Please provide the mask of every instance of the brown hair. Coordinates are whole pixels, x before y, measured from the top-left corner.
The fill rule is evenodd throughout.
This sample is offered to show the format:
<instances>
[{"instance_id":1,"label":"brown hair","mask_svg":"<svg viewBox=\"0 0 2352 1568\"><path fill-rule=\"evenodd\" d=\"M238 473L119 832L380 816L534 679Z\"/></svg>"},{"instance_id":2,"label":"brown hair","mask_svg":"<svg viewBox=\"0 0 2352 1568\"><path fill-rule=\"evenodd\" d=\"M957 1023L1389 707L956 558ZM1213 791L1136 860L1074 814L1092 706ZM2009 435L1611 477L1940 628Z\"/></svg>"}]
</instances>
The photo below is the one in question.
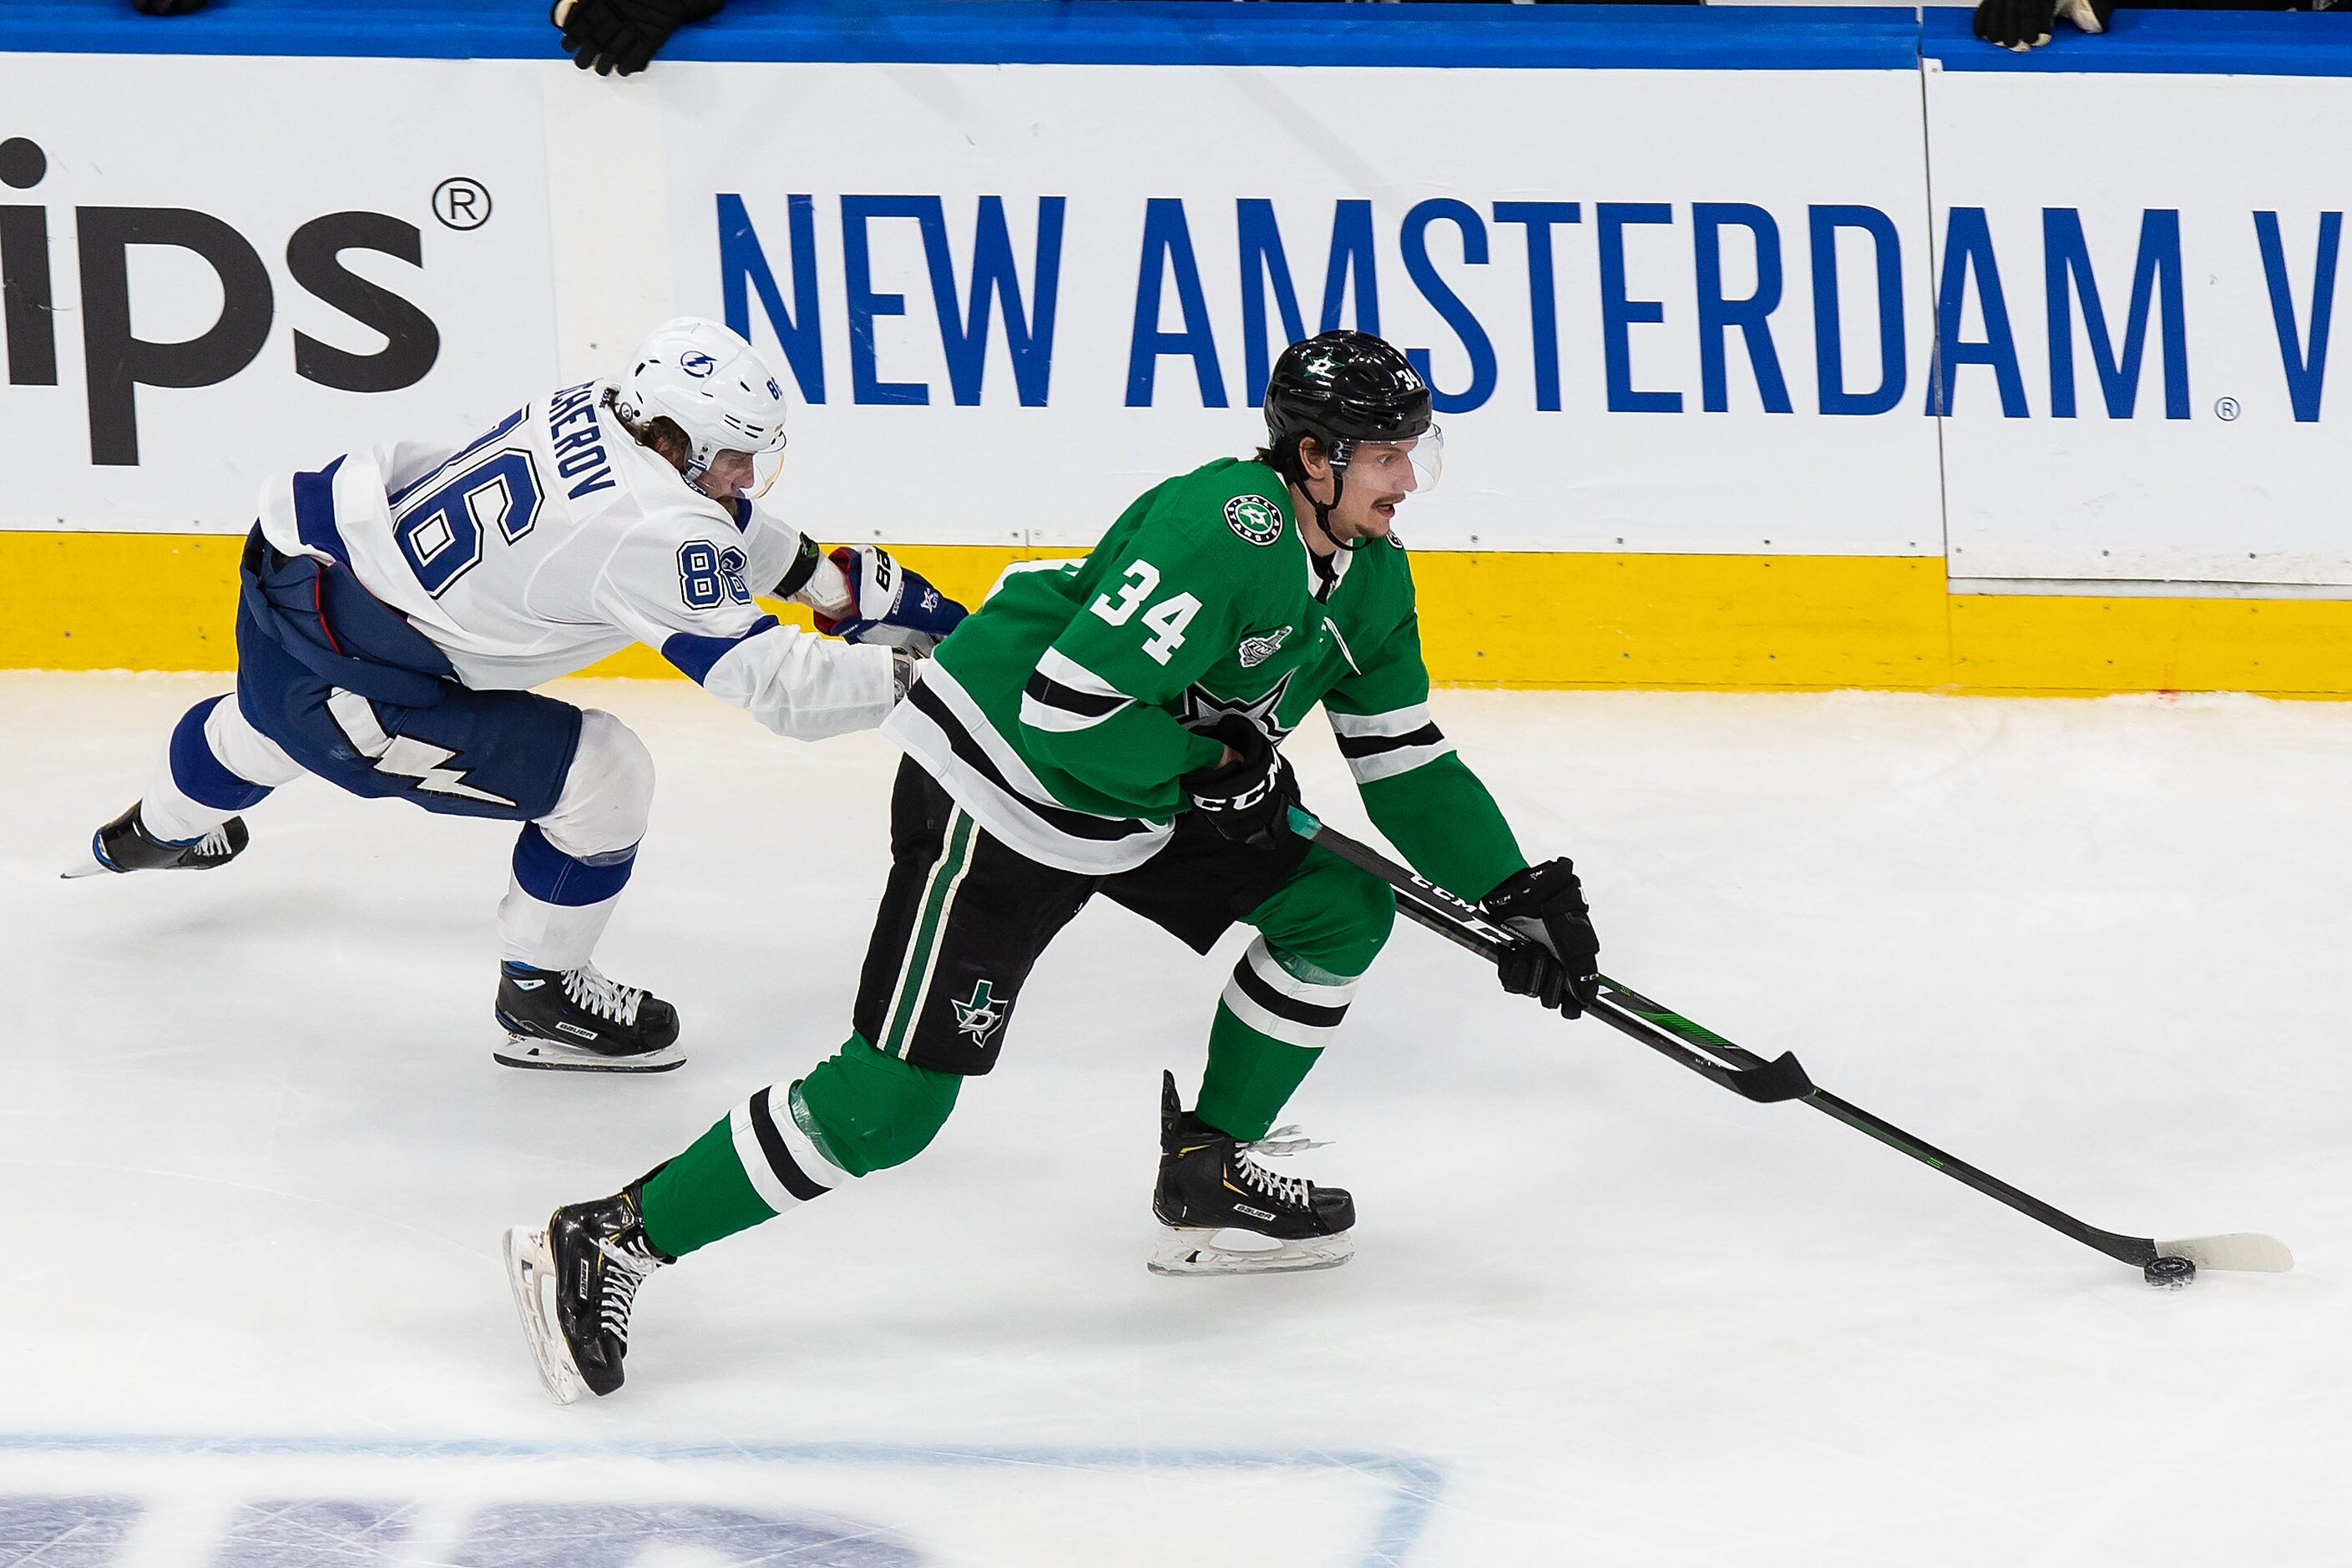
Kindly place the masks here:
<instances>
[{"instance_id":1,"label":"brown hair","mask_svg":"<svg viewBox=\"0 0 2352 1568\"><path fill-rule=\"evenodd\" d=\"M1306 489L1307 478L1300 451L1301 442L1311 437L1303 433L1296 433L1283 437L1271 446L1258 447L1254 454L1254 460L1272 468L1288 483Z\"/></svg>"},{"instance_id":2,"label":"brown hair","mask_svg":"<svg viewBox=\"0 0 2352 1568\"><path fill-rule=\"evenodd\" d=\"M683 474L692 453L693 443L682 427L665 415L646 421L633 422L624 416L614 390L608 388L604 400L604 406L613 412L617 422L641 445L654 451Z\"/></svg>"},{"instance_id":3,"label":"brown hair","mask_svg":"<svg viewBox=\"0 0 2352 1568\"><path fill-rule=\"evenodd\" d=\"M683 472L692 453L692 442L681 426L667 416L657 416L631 432L637 440Z\"/></svg>"}]
</instances>

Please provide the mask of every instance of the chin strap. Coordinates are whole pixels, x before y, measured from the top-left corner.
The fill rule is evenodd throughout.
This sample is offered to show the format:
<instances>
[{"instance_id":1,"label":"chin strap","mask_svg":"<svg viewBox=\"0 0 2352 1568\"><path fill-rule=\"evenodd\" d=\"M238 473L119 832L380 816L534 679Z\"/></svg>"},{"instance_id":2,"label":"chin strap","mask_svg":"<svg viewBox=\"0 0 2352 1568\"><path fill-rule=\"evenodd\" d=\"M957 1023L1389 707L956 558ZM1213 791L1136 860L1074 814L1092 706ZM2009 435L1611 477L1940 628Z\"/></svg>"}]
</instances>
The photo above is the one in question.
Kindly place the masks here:
<instances>
[{"instance_id":1,"label":"chin strap","mask_svg":"<svg viewBox=\"0 0 2352 1568\"><path fill-rule=\"evenodd\" d=\"M1326 541L1334 546L1334 557L1326 558L1308 549L1308 560L1317 582L1315 596L1318 602L1327 603L1339 580L1336 556L1338 550L1353 550L1363 542L1360 540L1341 543L1332 533L1328 516L1337 507L1343 493L1347 447L1336 449L1332 471L1332 493L1328 502L1318 500L1304 483L1297 488L1314 511L1318 526Z\"/></svg>"},{"instance_id":2,"label":"chin strap","mask_svg":"<svg viewBox=\"0 0 2352 1568\"><path fill-rule=\"evenodd\" d=\"M1332 538L1329 526L1329 514L1337 506L1340 499L1344 482L1344 467L1335 465L1332 471L1332 493L1328 503L1317 499L1311 490L1302 488L1310 505L1314 510L1318 529L1328 540Z\"/></svg>"},{"instance_id":3,"label":"chin strap","mask_svg":"<svg viewBox=\"0 0 2352 1568\"><path fill-rule=\"evenodd\" d=\"M1301 462L1302 482L1298 488L1315 512L1317 523L1326 539L1337 543L1329 530L1329 514L1338 506L1342 495L1346 468L1352 454L1352 440L1335 440L1329 447L1332 486L1331 497L1328 502L1318 500L1305 480Z\"/></svg>"}]
</instances>

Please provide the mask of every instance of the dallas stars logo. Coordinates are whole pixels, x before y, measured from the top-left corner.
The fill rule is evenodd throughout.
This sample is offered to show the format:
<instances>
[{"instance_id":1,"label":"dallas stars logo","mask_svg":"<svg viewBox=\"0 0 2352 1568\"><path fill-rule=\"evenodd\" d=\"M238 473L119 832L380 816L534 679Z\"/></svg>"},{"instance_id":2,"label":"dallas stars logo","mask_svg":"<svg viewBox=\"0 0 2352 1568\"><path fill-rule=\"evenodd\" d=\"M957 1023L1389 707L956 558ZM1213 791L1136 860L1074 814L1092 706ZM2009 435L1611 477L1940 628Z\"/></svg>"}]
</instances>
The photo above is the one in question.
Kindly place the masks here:
<instances>
[{"instance_id":1,"label":"dallas stars logo","mask_svg":"<svg viewBox=\"0 0 2352 1568\"><path fill-rule=\"evenodd\" d=\"M1273 544L1283 535L1284 514L1276 502L1263 496L1244 495L1232 498L1224 505L1224 516L1228 524L1238 536L1255 545L1266 546Z\"/></svg>"},{"instance_id":2,"label":"dallas stars logo","mask_svg":"<svg viewBox=\"0 0 2352 1568\"><path fill-rule=\"evenodd\" d=\"M988 1037L1003 1021L1007 1005L994 995L992 982L983 977L977 981L970 997L964 1001L950 1001L956 1016L958 1031L970 1037L976 1045L984 1045Z\"/></svg>"},{"instance_id":3,"label":"dallas stars logo","mask_svg":"<svg viewBox=\"0 0 2352 1568\"><path fill-rule=\"evenodd\" d=\"M1296 671L1286 671L1268 690L1255 698L1230 699L1219 698L1196 682L1181 695L1178 721L1185 729L1203 733L1212 732L1227 715L1241 715L1277 744L1290 732L1275 716Z\"/></svg>"}]
</instances>

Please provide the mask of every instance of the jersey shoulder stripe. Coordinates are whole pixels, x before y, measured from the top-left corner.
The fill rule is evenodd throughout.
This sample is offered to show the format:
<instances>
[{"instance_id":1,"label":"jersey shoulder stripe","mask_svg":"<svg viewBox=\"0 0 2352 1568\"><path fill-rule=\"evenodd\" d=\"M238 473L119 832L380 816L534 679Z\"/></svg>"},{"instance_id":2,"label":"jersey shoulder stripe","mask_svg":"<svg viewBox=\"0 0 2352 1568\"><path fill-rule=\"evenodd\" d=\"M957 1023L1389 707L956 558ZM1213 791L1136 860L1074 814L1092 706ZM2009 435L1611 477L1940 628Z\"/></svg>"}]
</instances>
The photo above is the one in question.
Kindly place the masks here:
<instances>
[{"instance_id":1,"label":"jersey shoulder stripe","mask_svg":"<svg viewBox=\"0 0 2352 1568\"><path fill-rule=\"evenodd\" d=\"M1357 716L1326 709L1339 750L1358 784L1392 778L1454 752L1455 749L1436 725L1425 703L1416 703L1378 713Z\"/></svg>"},{"instance_id":2,"label":"jersey shoulder stripe","mask_svg":"<svg viewBox=\"0 0 2352 1568\"><path fill-rule=\"evenodd\" d=\"M1068 732L1093 727L1129 707L1135 700L1074 659L1049 646L1041 655L1039 663L1024 688L1020 721L1025 726L1051 732Z\"/></svg>"},{"instance_id":3,"label":"jersey shoulder stripe","mask_svg":"<svg viewBox=\"0 0 2352 1568\"><path fill-rule=\"evenodd\" d=\"M659 651L667 661L698 684L707 684L710 671L719 660L752 638L780 626L778 618L772 615L762 615L746 631L732 637L713 637L677 632L664 641Z\"/></svg>"},{"instance_id":4,"label":"jersey shoulder stripe","mask_svg":"<svg viewBox=\"0 0 2352 1568\"><path fill-rule=\"evenodd\" d=\"M1330 710L1328 716L1334 731L1340 739L1344 747L1349 740L1369 740L1406 735L1426 727L1433 727L1433 719L1426 703L1413 703L1381 712L1357 715Z\"/></svg>"}]
</instances>

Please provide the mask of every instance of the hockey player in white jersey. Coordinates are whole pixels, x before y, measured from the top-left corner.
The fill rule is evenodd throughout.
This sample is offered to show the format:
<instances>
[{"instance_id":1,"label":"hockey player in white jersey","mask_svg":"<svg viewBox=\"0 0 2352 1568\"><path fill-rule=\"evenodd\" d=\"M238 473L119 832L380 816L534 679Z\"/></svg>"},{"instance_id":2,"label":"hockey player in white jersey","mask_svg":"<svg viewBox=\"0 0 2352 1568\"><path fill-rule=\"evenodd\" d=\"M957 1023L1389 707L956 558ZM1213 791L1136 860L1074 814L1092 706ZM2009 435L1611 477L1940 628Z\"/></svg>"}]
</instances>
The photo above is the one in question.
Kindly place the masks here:
<instances>
[{"instance_id":1,"label":"hockey player in white jersey","mask_svg":"<svg viewBox=\"0 0 2352 1568\"><path fill-rule=\"evenodd\" d=\"M518 410L460 448L395 442L268 483L242 563L236 691L197 703L177 723L143 796L93 836L87 858L66 875L222 866L249 842L241 813L306 771L361 795L401 797L436 812L521 821L498 924L503 951L495 1016L509 1036L494 1055L509 1066L646 1071L679 1064L673 1005L600 973L591 955L625 884L648 817L654 771L646 745L616 718L528 690L638 641L778 733L807 741L877 726L908 686L913 659L961 620L964 609L874 547L823 551L749 496L762 463L781 463L785 407L782 386L749 342L719 323L684 317L656 329L617 378L561 389ZM809 605L836 642L782 625L754 603L753 591Z\"/></svg>"}]
</instances>

